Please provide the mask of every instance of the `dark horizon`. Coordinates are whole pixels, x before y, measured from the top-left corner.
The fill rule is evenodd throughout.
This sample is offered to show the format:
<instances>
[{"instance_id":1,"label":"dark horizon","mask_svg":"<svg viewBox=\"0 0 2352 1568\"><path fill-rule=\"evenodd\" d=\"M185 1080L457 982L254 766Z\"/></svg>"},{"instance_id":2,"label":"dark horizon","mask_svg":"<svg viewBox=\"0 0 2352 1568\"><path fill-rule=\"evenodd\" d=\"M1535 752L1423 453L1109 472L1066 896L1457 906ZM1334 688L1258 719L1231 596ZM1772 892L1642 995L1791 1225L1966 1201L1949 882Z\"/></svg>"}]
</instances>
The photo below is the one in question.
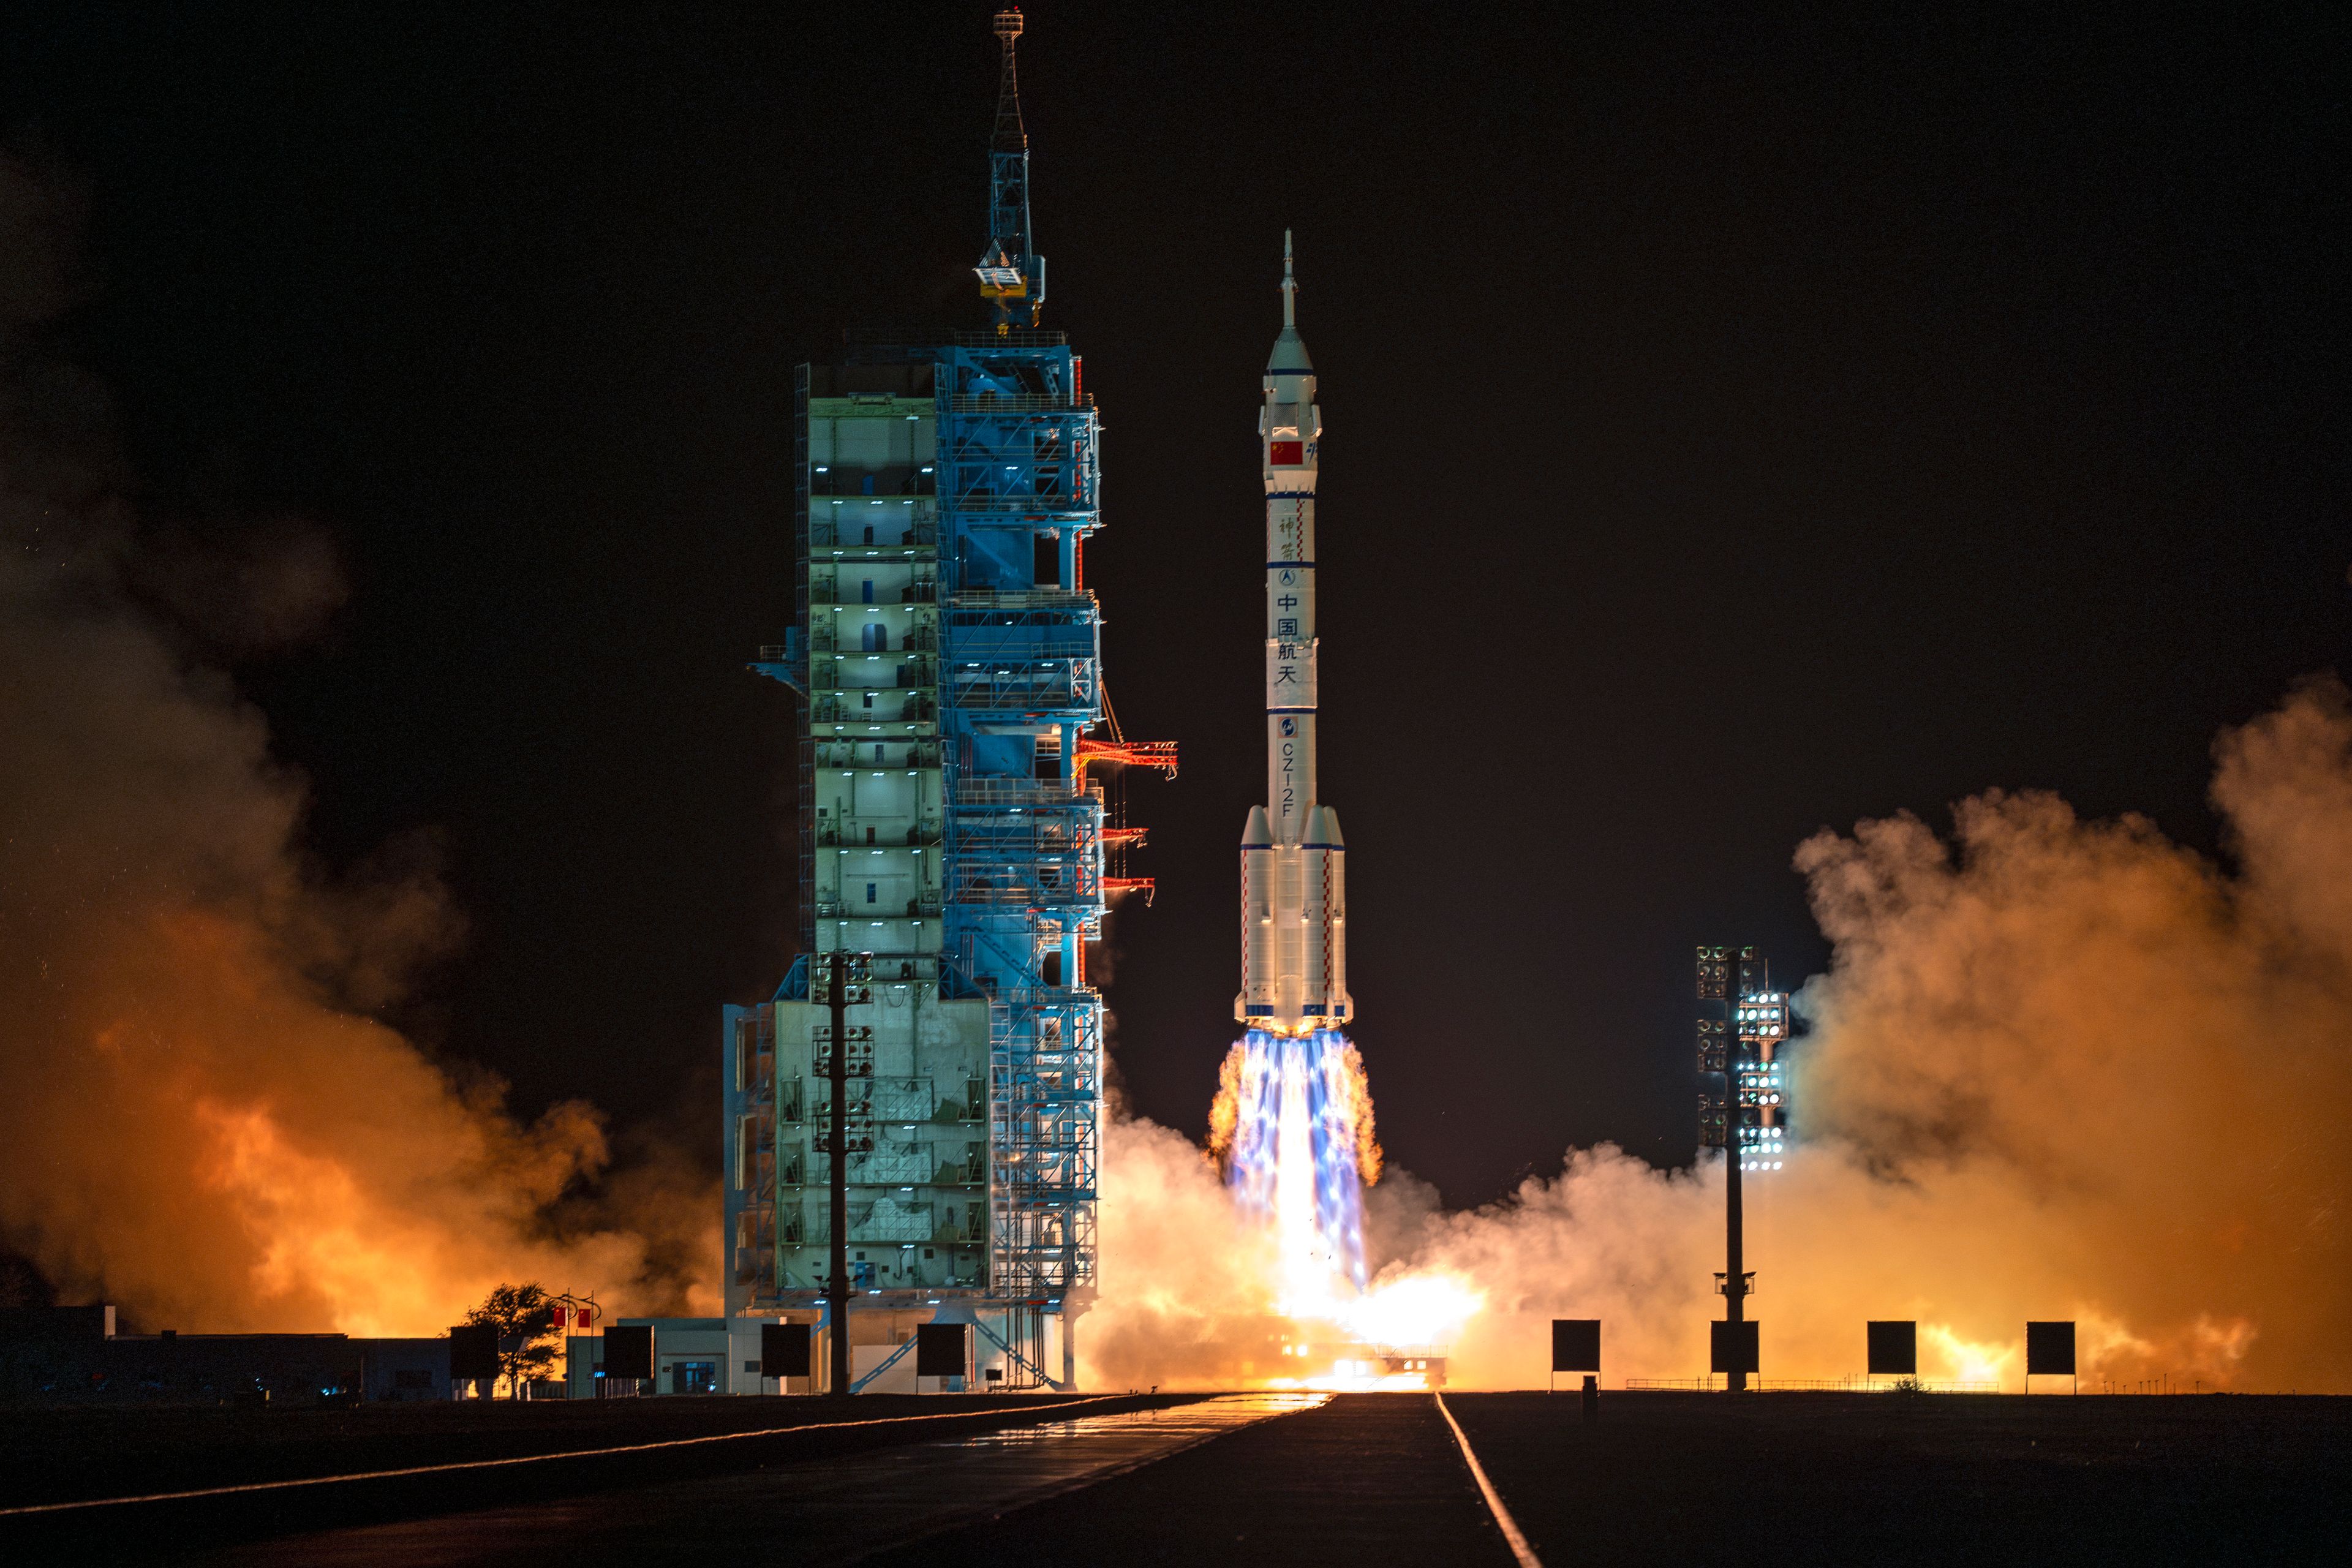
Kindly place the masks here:
<instances>
[{"instance_id":1,"label":"dark horizon","mask_svg":"<svg viewBox=\"0 0 2352 1568\"><path fill-rule=\"evenodd\" d=\"M1809 834L1994 789L2053 789L2087 816L2141 812L2174 839L2221 854L2205 798L2213 736L2348 658L2343 197L2346 23L2318 7L2248 18L1772 21L1731 9L1661 20L1322 11L1288 34L1262 14L1101 12L1030 5L1021 65L1049 327L1068 331L1105 415L1105 524L1085 563L1103 606L1108 680L1128 734L1182 744L1182 776L1126 786L1159 901L1114 915L1107 954L1115 1075L1132 1110L1199 1135L1234 1027L1235 842L1259 788L1255 410L1288 226L1323 399L1324 790L1347 828L1358 1038L1391 1162L1474 1205L1601 1140L1667 1166L1693 1155L1692 945L1753 942L1790 985L1827 963L1790 857ZM334 867L417 832L438 834L467 939L390 1017L443 1058L496 1070L526 1112L576 1094L716 1161L718 1006L774 987L792 931L790 693L741 668L791 618L791 373L856 323L972 324L996 56L984 6L846 20L740 7L567 19L520 9L334 17L289 8L26 7L0 26L0 138L85 194L88 288L61 340L110 388L149 531L219 545L291 518L332 538L352 591L324 641L236 667L279 757L312 781L309 841Z\"/></svg>"}]
</instances>

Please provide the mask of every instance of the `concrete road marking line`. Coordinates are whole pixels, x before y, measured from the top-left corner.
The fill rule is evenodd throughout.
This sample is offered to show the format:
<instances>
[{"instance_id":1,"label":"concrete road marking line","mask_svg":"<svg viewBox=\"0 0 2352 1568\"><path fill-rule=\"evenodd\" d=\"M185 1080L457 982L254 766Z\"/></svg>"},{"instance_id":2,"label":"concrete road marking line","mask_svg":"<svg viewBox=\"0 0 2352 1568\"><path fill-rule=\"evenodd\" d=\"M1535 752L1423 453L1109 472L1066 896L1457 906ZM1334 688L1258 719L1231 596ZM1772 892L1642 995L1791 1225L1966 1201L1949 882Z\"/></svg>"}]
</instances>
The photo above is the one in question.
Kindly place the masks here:
<instances>
[{"instance_id":1,"label":"concrete road marking line","mask_svg":"<svg viewBox=\"0 0 2352 1568\"><path fill-rule=\"evenodd\" d=\"M129 1505L287 1489L341 1483L492 1468L692 1447L794 1433L968 1418L998 1412L971 1411L922 1415L880 1417L856 1421L828 1422L559 1452L222 1486L154 1494L122 1496L0 1509L0 1518L57 1513ZM1042 1407L1059 1411L1128 1396L1122 1395L1102 1395Z\"/></svg>"},{"instance_id":2,"label":"concrete road marking line","mask_svg":"<svg viewBox=\"0 0 2352 1568\"><path fill-rule=\"evenodd\" d=\"M1544 1568L1539 1558L1535 1553L1485 1471L1462 1428L1439 1394L1434 1395L1437 1406L1452 1429L1469 1469L1521 1568Z\"/></svg>"}]
</instances>

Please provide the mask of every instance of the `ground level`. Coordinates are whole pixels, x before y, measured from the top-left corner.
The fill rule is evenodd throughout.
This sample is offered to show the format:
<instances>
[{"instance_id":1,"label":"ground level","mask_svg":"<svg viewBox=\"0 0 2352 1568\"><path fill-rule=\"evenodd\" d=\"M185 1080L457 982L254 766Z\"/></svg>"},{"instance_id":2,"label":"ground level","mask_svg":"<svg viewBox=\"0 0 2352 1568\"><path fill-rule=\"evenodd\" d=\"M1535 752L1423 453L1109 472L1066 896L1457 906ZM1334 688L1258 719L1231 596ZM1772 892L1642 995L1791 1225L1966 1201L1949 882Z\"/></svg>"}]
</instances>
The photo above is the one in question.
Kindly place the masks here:
<instances>
[{"instance_id":1,"label":"ground level","mask_svg":"<svg viewBox=\"0 0 2352 1568\"><path fill-rule=\"evenodd\" d=\"M2352 1399L2227 1396L2124 1397L1606 1394L1590 1422L1575 1394L1455 1394L1231 1397L1192 1401L1116 1400L1015 1415L955 1416L953 1426L844 1429L761 1458L720 1443L691 1450L690 1468L658 1472L625 1454L560 1497L520 1489L503 1506L444 1509L410 1496L404 1520L208 1545L209 1562L279 1564L681 1564L788 1549L794 1563L985 1564L1265 1563L1512 1564L1516 1559L1446 1418L1449 1410L1536 1560L1550 1565L1740 1561L1775 1563L2338 1563L2352 1529ZM138 1536L154 1557L204 1555L150 1505ZM79 1556L129 1545L130 1513L79 1521ZM727 1401L727 1406L781 1411L802 1402Z\"/></svg>"},{"instance_id":2,"label":"ground level","mask_svg":"<svg viewBox=\"0 0 2352 1568\"><path fill-rule=\"evenodd\" d=\"M0 1506L125 1496L661 1442L840 1419L840 1413L821 1399L707 1397L563 1401L449 1401L369 1404L345 1408L143 1407L62 1409L0 1408ZM965 1412L1050 1410L1063 1396L1045 1394L908 1396L869 1394L855 1401L855 1418Z\"/></svg>"}]
</instances>

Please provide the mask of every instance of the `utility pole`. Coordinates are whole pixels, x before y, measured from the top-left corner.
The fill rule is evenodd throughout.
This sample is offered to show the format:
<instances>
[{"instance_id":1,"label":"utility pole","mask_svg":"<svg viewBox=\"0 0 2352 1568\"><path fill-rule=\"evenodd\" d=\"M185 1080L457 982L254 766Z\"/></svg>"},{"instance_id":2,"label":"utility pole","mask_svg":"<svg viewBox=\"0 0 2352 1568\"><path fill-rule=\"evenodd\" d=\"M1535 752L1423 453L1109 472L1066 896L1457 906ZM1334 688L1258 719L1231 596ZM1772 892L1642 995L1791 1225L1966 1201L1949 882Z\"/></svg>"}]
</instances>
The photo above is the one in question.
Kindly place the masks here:
<instances>
[{"instance_id":1,"label":"utility pole","mask_svg":"<svg viewBox=\"0 0 2352 1568\"><path fill-rule=\"evenodd\" d=\"M847 1068L847 1031L845 1016L850 968L848 953L837 949L830 956L830 1055L826 1070L830 1095L828 1142L830 1163L830 1249L828 1302L831 1327L827 1345L833 1396L845 1399L851 1393L851 1355L849 1333L850 1292L847 1266L846 1116Z\"/></svg>"}]
</instances>

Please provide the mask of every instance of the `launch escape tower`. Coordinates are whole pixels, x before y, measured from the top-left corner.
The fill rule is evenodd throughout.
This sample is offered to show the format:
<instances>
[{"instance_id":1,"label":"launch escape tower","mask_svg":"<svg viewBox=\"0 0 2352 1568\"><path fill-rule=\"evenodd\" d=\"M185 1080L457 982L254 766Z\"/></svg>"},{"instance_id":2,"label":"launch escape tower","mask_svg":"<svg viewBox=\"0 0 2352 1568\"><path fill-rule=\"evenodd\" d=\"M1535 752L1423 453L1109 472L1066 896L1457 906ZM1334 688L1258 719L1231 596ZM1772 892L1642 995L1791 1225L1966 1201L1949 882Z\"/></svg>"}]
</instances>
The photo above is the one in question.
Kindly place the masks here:
<instances>
[{"instance_id":1,"label":"launch escape tower","mask_svg":"<svg viewBox=\"0 0 2352 1568\"><path fill-rule=\"evenodd\" d=\"M1072 1325L1095 1289L1103 1007L1083 968L1110 899L1151 884L1111 874L1142 831L1120 825L1088 769L1135 763L1174 773L1174 746L1121 739L1103 691L1097 603L1082 584L1083 540L1099 526L1098 419L1064 334L1037 330L1045 267L1030 247L1027 154L1013 66L1020 12L995 16L1003 58L991 160L990 238L974 270L993 318L987 331L849 342L830 363L800 365L795 378L795 598L788 638L752 667L799 693L799 956L770 1002L724 1009L728 1314L817 1313L828 1268L830 1053L846 1053L850 1279L860 1309L906 1309L977 1325L979 1364L1001 1367L1006 1386L1067 1385L1074 1377ZM842 1040L811 994L811 955L848 952L855 986ZM912 1336L857 1368L862 1388L902 1355ZM1062 1365L1048 1373L1049 1328Z\"/></svg>"}]
</instances>

